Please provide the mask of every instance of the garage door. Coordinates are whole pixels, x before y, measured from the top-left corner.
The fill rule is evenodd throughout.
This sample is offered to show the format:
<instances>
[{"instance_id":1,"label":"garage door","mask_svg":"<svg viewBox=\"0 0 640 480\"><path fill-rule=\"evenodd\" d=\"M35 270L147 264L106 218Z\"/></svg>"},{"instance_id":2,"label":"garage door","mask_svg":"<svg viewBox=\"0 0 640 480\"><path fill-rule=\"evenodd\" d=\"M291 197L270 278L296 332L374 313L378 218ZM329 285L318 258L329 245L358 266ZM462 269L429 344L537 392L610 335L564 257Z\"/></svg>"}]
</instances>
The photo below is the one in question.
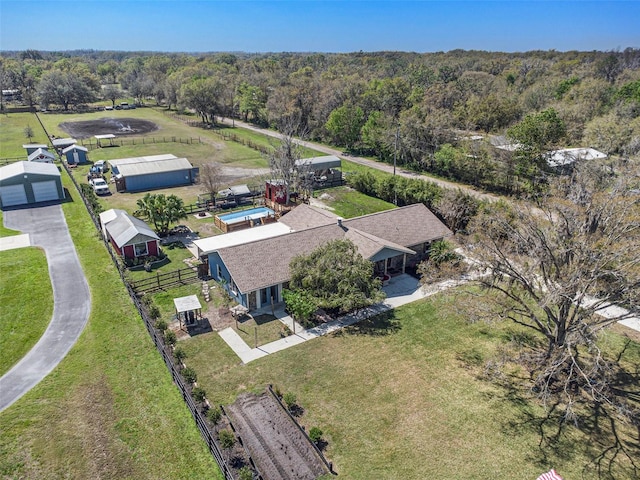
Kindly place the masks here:
<instances>
[{"instance_id":1,"label":"garage door","mask_svg":"<svg viewBox=\"0 0 640 480\"><path fill-rule=\"evenodd\" d=\"M8 186L0 187L0 197L2 201L2 205L5 207L26 204L27 202L27 198L25 190L24 185L10 185Z\"/></svg>"},{"instance_id":2,"label":"garage door","mask_svg":"<svg viewBox=\"0 0 640 480\"><path fill-rule=\"evenodd\" d=\"M54 200L58 200L58 192L55 180L50 181L38 182L32 183L32 186L34 194L35 202L41 202Z\"/></svg>"}]
</instances>

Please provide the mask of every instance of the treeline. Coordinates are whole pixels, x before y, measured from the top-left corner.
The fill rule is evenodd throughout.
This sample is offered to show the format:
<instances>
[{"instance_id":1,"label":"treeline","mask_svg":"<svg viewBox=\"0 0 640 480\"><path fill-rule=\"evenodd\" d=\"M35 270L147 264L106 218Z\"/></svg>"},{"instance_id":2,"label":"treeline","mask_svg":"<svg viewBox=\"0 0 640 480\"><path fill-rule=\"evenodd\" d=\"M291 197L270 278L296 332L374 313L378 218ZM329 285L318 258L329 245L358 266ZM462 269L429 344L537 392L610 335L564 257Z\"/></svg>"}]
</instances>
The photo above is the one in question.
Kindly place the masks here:
<instances>
[{"instance_id":1,"label":"treeline","mask_svg":"<svg viewBox=\"0 0 640 480\"><path fill-rule=\"evenodd\" d=\"M429 171L494 190L514 191L531 190L543 175L544 163L540 153L558 147L587 145L608 154L628 157L640 153L640 50L629 48L622 51L563 52L549 51L510 53L459 50L424 54L404 52L363 52L344 54L240 54L222 53L200 54L168 54L80 50L72 52L5 52L0 58L0 81L3 90L17 90L24 104L68 108L98 100L114 102L123 97L196 113L204 123L214 123L218 117L233 117L275 129L293 125L310 139L334 144L354 153L369 155L410 168ZM491 146L506 134L505 140L527 147L518 151L497 150ZM483 135L484 140L472 139L470 132ZM491 143L486 141L488 133L494 135Z\"/></svg>"},{"instance_id":2,"label":"treeline","mask_svg":"<svg viewBox=\"0 0 640 480\"><path fill-rule=\"evenodd\" d=\"M442 188L435 183L413 178L408 178L401 176L375 175L370 172L363 172L348 176L348 184L358 191L369 196L375 197L400 206L411 205L417 203L422 203L432 211L454 232L465 230L468 224L481 206L481 201L460 190L446 189Z\"/></svg>"}]
</instances>

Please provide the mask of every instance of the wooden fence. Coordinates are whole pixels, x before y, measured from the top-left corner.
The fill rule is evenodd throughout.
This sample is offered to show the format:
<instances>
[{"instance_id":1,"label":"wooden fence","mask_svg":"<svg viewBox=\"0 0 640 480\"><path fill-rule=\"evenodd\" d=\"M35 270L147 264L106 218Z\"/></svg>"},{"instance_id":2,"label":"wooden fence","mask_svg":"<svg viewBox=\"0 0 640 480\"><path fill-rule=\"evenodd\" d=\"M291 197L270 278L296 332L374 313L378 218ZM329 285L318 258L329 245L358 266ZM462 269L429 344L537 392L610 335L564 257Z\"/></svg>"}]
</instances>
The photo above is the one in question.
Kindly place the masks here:
<instances>
[{"instance_id":1,"label":"wooden fence","mask_svg":"<svg viewBox=\"0 0 640 480\"><path fill-rule=\"evenodd\" d=\"M103 147L107 148L111 146L141 145L167 143L198 144L203 143L200 137L189 137L185 138L172 136L170 137L118 137L106 140L101 140L100 145L96 139L89 138L80 140L80 144L86 148L92 150Z\"/></svg>"},{"instance_id":2,"label":"wooden fence","mask_svg":"<svg viewBox=\"0 0 640 480\"><path fill-rule=\"evenodd\" d=\"M171 272L163 273L157 273L156 276L137 281L128 282L130 286L137 295L145 293L150 293L167 288L171 288L182 285L194 283L202 279L201 278L197 269L190 268L186 268Z\"/></svg>"},{"instance_id":3,"label":"wooden fence","mask_svg":"<svg viewBox=\"0 0 640 480\"><path fill-rule=\"evenodd\" d=\"M94 213L90 204L83 194L79 185L65 163L62 168L65 168L75 186L80 197L83 201L92 220L97 229L110 256L120 275L121 279L141 318L152 340L164 361L192 416L200 433L221 471L225 480L235 480L231 469L223 456L221 448L213 431L209 426L205 417L205 412L199 409L187 388L184 380L174 361L173 357L169 352L169 347L165 344L163 339L155 328L153 321L141 301L137 293L127 280L125 276L125 269L107 240L103 237L98 217ZM178 274L181 279L186 280L188 276L190 281L193 275L197 279L197 273L189 268L190 274L182 273ZM42 129L47 133L45 129L41 122Z\"/></svg>"}]
</instances>

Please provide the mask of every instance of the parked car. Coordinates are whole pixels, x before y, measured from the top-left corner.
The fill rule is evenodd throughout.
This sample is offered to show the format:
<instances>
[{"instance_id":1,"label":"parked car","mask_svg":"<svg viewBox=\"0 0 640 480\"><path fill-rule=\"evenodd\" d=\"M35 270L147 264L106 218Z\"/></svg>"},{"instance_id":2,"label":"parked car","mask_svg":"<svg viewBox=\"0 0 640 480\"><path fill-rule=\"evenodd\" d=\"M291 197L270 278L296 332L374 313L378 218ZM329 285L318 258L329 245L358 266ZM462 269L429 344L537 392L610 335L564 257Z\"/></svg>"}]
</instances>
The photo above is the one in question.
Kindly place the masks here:
<instances>
[{"instance_id":1,"label":"parked car","mask_svg":"<svg viewBox=\"0 0 640 480\"><path fill-rule=\"evenodd\" d=\"M108 195L111 193L108 185L104 179L100 178L94 178L89 181L94 191L98 195Z\"/></svg>"},{"instance_id":2,"label":"parked car","mask_svg":"<svg viewBox=\"0 0 640 480\"><path fill-rule=\"evenodd\" d=\"M104 109L106 111L112 110L115 108L112 106L105 106Z\"/></svg>"},{"instance_id":3,"label":"parked car","mask_svg":"<svg viewBox=\"0 0 640 480\"><path fill-rule=\"evenodd\" d=\"M104 173L108 171L109 167L107 162L103 160L99 160L94 163L92 168L96 170L96 171L100 173Z\"/></svg>"}]
</instances>

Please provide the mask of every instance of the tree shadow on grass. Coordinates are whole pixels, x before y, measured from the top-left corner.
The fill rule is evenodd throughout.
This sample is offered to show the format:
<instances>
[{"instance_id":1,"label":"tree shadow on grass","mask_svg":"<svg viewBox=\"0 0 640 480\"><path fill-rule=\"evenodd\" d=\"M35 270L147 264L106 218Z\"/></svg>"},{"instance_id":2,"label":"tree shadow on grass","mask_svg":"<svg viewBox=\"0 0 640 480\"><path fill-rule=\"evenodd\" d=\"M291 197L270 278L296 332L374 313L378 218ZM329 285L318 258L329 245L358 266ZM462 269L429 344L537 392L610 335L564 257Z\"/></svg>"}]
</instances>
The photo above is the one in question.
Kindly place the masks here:
<instances>
[{"instance_id":1,"label":"tree shadow on grass","mask_svg":"<svg viewBox=\"0 0 640 480\"><path fill-rule=\"evenodd\" d=\"M389 310L364 319L353 325L347 327L343 329L345 334L379 336L387 335L395 333L400 330L401 326L400 322L396 317L394 310Z\"/></svg>"},{"instance_id":2,"label":"tree shadow on grass","mask_svg":"<svg viewBox=\"0 0 640 480\"><path fill-rule=\"evenodd\" d=\"M640 365L632 363L629 370L616 363L615 371L609 381L610 393L608 397L594 400L585 393L579 397L579 401L569 407L560 395L546 398L545 410L540 409L541 401L535 397L533 391L527 389L527 379L521 376L511 375L497 376L492 380L501 387L501 398L516 407L517 417L502 426L506 435L517 437L526 432L536 435L538 439L537 449L529 451L529 460L542 468L559 462L572 463L583 456L591 460L583 466L584 473L591 475L596 471L597 479L620 480L640 477Z\"/></svg>"}]
</instances>

